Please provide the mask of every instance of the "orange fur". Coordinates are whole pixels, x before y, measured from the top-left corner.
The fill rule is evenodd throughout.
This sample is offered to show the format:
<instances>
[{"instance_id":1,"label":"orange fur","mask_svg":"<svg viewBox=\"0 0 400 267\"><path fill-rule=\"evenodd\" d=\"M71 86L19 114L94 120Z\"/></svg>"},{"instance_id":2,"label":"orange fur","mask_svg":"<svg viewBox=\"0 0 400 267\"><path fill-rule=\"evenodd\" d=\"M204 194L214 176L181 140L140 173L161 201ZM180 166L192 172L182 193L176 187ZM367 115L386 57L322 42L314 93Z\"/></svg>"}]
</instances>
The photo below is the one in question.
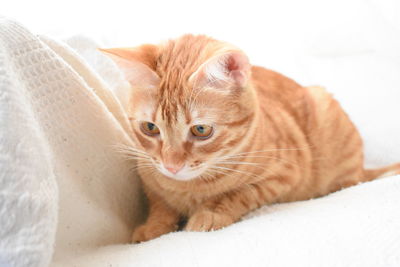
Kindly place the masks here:
<instances>
[{"instance_id":1,"label":"orange fur","mask_svg":"<svg viewBox=\"0 0 400 267\"><path fill-rule=\"evenodd\" d=\"M245 55L238 49L228 44L203 36L186 35L178 39L169 41L158 46L148 45L133 49L107 49L102 51L112 55L117 64L125 66L123 70L128 78L141 67L141 76L134 79L150 80L147 85L136 86L136 82L131 80L133 88L129 113L132 118L133 135L141 149L131 148L131 156L138 159L138 168L149 202L149 216L145 224L136 229L132 240L138 242L148 240L177 229L177 223L183 217L188 219L185 229L189 231L205 231L222 228L235 222L248 212L266 204L302 200L318 197L364 181L369 181L386 172L400 170L399 164L378 170L365 170L363 166L363 149L360 135L337 101L321 87L303 87L286 77L270 70L250 65ZM177 166L185 165L190 171L203 170L196 178L184 180L171 178L158 171L162 164ZM215 133L207 140L195 140L188 135L188 129L197 120L205 121L215 127ZM139 121L151 121L161 129L161 135L157 137L147 136L139 128ZM127 69L122 60L128 60L133 64ZM146 79L155 74L159 79ZM149 68L143 72L143 64Z\"/></svg>"}]
</instances>

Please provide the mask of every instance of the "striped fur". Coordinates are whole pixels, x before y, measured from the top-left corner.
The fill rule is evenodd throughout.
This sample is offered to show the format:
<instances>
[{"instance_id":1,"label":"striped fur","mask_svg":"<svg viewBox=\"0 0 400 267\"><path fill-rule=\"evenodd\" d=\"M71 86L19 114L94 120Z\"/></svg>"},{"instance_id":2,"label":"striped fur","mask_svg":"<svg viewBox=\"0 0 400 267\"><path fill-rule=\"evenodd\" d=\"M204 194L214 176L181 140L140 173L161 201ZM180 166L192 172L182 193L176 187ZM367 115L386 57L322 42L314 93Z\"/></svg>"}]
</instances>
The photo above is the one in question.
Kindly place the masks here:
<instances>
[{"instance_id":1,"label":"striped fur","mask_svg":"<svg viewBox=\"0 0 400 267\"><path fill-rule=\"evenodd\" d=\"M366 171L363 167L363 149L360 135L337 101L321 87L303 87L286 77L270 70L250 65L245 55L238 49L228 44L203 36L186 35L157 46L147 45L136 48L102 50L114 58L128 77L136 77L131 82L133 87L130 114L134 131L133 135L141 149L131 148L129 154L138 160L138 167L149 202L149 216L145 224L135 229L133 241L138 242L148 240L177 229L178 220L187 218L186 231L205 231L222 228L235 222L248 212L266 204L302 200L318 197L364 181L369 181L387 172L400 170L399 164L378 170ZM192 171L201 171L197 176L187 180L172 179L156 169L166 162L173 164L184 164ZM215 132L209 140L195 140L188 135L190 126L199 122L215 126ZM157 138L144 135L138 127L140 121L151 121L160 128L161 134ZM126 59L132 64L126 68ZM149 81L147 85L136 80Z\"/></svg>"}]
</instances>

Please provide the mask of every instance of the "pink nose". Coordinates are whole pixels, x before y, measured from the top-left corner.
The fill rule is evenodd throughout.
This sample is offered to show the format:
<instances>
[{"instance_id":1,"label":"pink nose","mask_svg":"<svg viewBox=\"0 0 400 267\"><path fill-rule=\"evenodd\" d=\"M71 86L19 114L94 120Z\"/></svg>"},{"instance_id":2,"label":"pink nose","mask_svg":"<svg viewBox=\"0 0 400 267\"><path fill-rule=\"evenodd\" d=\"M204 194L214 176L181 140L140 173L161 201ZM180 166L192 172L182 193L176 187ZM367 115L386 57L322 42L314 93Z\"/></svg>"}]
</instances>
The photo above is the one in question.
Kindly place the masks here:
<instances>
[{"instance_id":1,"label":"pink nose","mask_svg":"<svg viewBox=\"0 0 400 267\"><path fill-rule=\"evenodd\" d=\"M182 165L164 165L167 170L172 173L175 174L178 172L183 168L184 164L180 164Z\"/></svg>"}]
</instances>

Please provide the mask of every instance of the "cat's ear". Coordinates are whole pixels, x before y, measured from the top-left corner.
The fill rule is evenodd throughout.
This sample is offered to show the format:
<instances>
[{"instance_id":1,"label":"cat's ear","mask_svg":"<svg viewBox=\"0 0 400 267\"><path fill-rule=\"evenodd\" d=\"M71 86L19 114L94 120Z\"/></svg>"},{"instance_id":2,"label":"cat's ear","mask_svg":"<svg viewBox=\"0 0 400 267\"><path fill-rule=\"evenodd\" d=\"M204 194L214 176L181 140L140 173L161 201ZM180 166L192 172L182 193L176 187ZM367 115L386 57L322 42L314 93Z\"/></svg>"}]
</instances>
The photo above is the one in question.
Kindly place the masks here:
<instances>
[{"instance_id":1,"label":"cat's ear","mask_svg":"<svg viewBox=\"0 0 400 267\"><path fill-rule=\"evenodd\" d=\"M127 80L128 80L133 87L144 88L150 88L157 87L160 79L154 70L155 70L156 66L156 59L158 51L157 46L151 45L144 45L134 48L121 48L97 49L102 52L108 56L115 62L122 72Z\"/></svg>"},{"instance_id":2,"label":"cat's ear","mask_svg":"<svg viewBox=\"0 0 400 267\"><path fill-rule=\"evenodd\" d=\"M243 88L246 86L249 79L251 66L247 57L242 51L226 51L214 56L201 65L196 72L193 73L189 80L192 81L195 87L212 87L223 90L227 88Z\"/></svg>"}]
</instances>

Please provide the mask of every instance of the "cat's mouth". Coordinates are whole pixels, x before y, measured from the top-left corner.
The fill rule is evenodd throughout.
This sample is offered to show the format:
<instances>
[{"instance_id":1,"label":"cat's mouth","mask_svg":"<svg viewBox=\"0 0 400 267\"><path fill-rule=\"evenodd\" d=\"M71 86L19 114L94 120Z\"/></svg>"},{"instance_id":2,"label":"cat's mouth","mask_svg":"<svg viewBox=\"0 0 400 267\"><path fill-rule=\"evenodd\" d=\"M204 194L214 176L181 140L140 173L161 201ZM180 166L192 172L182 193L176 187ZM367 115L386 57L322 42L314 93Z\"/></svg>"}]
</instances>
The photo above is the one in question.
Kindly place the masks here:
<instances>
[{"instance_id":1,"label":"cat's mouth","mask_svg":"<svg viewBox=\"0 0 400 267\"><path fill-rule=\"evenodd\" d=\"M206 168L198 168L194 169L187 166L185 166L177 172L173 173L165 168L162 164L157 164L156 167L159 172L165 176L166 176L173 179L181 181L187 181L195 179L205 172Z\"/></svg>"}]
</instances>

